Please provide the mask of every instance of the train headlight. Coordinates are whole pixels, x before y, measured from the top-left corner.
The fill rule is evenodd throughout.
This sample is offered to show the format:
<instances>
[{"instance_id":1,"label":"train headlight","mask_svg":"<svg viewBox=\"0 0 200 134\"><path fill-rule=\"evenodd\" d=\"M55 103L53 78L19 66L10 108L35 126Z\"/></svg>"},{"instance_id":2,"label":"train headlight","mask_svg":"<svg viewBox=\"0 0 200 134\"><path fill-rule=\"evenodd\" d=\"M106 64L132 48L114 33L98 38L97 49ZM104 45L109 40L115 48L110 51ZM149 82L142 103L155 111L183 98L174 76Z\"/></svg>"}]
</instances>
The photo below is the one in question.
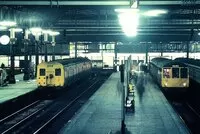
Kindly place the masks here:
<instances>
[{"instance_id":1,"label":"train headlight","mask_svg":"<svg viewBox=\"0 0 200 134\"><path fill-rule=\"evenodd\" d=\"M183 83L184 88L186 85L186 83Z\"/></svg>"},{"instance_id":2,"label":"train headlight","mask_svg":"<svg viewBox=\"0 0 200 134\"><path fill-rule=\"evenodd\" d=\"M166 86L169 84L165 83L165 87Z\"/></svg>"}]
</instances>

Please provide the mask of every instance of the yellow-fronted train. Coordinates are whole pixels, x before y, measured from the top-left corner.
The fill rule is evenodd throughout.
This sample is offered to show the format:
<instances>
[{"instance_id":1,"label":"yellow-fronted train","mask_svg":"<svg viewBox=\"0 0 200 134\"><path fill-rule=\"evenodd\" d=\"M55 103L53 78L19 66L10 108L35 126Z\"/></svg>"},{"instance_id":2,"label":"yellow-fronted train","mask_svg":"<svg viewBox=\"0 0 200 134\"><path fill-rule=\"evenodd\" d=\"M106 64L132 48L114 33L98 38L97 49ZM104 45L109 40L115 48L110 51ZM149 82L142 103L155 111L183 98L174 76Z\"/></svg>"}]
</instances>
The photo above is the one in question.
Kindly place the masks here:
<instances>
[{"instance_id":1,"label":"yellow-fronted train","mask_svg":"<svg viewBox=\"0 0 200 134\"><path fill-rule=\"evenodd\" d=\"M37 81L38 87L62 87L67 86L79 80L84 77L88 76L89 75L91 71L92 65L90 60L86 58L79 57L79 58L62 59L49 62L45 62L41 63L37 66Z\"/></svg>"},{"instance_id":2,"label":"yellow-fronted train","mask_svg":"<svg viewBox=\"0 0 200 134\"><path fill-rule=\"evenodd\" d=\"M189 70L187 66L183 63L165 58L155 58L151 60L150 65L150 72L153 77L161 87L169 91L170 90L174 90L181 91L179 90L185 91L189 86Z\"/></svg>"}]
</instances>

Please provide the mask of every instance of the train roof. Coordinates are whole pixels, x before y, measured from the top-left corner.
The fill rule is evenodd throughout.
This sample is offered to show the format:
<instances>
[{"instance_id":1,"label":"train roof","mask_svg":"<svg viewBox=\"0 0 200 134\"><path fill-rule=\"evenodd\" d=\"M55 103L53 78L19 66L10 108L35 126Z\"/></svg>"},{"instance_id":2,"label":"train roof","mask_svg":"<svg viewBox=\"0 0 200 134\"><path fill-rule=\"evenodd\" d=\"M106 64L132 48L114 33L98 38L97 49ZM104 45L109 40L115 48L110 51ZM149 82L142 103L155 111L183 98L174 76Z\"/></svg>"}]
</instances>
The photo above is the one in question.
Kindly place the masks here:
<instances>
[{"instance_id":1,"label":"train roof","mask_svg":"<svg viewBox=\"0 0 200 134\"><path fill-rule=\"evenodd\" d=\"M200 60L199 59L187 58L176 58L175 61L177 61L188 64L191 64L196 66L200 66Z\"/></svg>"},{"instance_id":2,"label":"train roof","mask_svg":"<svg viewBox=\"0 0 200 134\"><path fill-rule=\"evenodd\" d=\"M161 57L157 58L155 58L151 60L151 63L159 67L160 68L165 67L169 67L178 66L181 67L179 66L184 67L185 67L187 66L183 63L178 61L173 61L173 60Z\"/></svg>"},{"instance_id":3,"label":"train roof","mask_svg":"<svg viewBox=\"0 0 200 134\"><path fill-rule=\"evenodd\" d=\"M87 58L79 57L78 58L74 58L62 59L57 60L48 62L46 63L59 63L63 65L71 64L74 63L83 62L87 62L91 61Z\"/></svg>"}]
</instances>

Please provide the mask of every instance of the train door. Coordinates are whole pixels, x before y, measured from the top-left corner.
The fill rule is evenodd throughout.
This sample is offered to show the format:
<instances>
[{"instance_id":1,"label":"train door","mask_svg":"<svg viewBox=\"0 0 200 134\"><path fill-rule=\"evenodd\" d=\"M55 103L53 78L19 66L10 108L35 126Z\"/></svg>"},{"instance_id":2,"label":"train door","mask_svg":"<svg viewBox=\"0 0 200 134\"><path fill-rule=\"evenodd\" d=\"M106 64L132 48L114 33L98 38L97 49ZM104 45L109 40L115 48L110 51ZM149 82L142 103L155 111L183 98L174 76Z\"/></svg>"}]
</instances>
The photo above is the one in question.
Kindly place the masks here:
<instances>
[{"instance_id":1,"label":"train door","mask_svg":"<svg viewBox=\"0 0 200 134\"><path fill-rule=\"evenodd\" d=\"M55 84L55 74L54 76L55 72L55 67L54 69L53 65L47 65L46 76L46 84L49 86L54 86Z\"/></svg>"},{"instance_id":2,"label":"train door","mask_svg":"<svg viewBox=\"0 0 200 134\"><path fill-rule=\"evenodd\" d=\"M38 79L38 84L41 86L46 86L46 69L44 68L39 68L38 73L37 71L38 75L36 76L38 76L37 81Z\"/></svg>"}]
</instances>

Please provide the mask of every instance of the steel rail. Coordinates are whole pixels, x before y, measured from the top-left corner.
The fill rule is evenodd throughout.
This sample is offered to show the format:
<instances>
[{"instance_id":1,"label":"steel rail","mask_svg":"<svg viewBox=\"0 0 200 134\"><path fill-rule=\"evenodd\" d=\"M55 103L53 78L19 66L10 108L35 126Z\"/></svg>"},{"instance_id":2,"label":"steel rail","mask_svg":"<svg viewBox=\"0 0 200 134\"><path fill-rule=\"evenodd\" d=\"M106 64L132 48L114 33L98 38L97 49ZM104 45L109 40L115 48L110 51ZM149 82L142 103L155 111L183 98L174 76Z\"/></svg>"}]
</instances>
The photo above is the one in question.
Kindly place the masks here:
<instances>
[{"instance_id":1,"label":"steel rail","mask_svg":"<svg viewBox=\"0 0 200 134\"><path fill-rule=\"evenodd\" d=\"M86 92L99 81L99 80L94 83L83 92L77 97L73 100L67 105L63 108L49 120L45 123L32 134L38 134L39 133L46 127L54 120L62 113L71 106L73 105L71 104L73 104Z\"/></svg>"}]
</instances>

